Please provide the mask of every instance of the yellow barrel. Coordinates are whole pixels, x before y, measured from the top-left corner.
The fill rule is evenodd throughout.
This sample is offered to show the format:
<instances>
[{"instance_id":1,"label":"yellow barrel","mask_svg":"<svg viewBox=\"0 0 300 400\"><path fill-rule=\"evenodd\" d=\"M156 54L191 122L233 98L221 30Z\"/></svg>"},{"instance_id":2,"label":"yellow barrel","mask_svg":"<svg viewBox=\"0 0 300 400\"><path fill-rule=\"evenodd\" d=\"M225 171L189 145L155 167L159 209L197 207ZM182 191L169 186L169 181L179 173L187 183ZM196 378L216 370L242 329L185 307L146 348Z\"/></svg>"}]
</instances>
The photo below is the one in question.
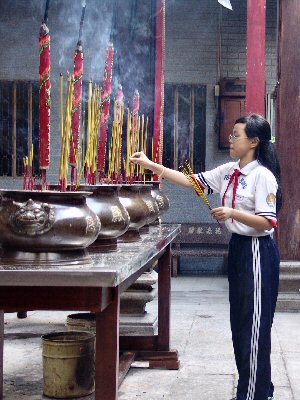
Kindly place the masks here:
<instances>
[{"instance_id":1,"label":"yellow barrel","mask_svg":"<svg viewBox=\"0 0 300 400\"><path fill-rule=\"evenodd\" d=\"M42 336L43 350L43 394L49 397L60 398L72 398L85 396L91 394L94 390L95 366L95 333L73 331L59 332L47 334Z\"/></svg>"}]
</instances>

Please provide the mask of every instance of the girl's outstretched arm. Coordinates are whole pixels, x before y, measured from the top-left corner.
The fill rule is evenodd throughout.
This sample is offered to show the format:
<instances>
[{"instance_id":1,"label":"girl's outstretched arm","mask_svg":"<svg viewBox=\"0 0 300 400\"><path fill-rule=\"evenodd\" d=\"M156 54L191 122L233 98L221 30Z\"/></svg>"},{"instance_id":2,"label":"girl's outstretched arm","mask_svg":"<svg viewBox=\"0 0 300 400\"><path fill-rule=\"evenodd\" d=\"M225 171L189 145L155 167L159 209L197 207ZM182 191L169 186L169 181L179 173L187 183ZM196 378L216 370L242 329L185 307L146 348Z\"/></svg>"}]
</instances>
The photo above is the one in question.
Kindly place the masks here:
<instances>
[{"instance_id":1,"label":"girl's outstretched arm","mask_svg":"<svg viewBox=\"0 0 300 400\"><path fill-rule=\"evenodd\" d=\"M130 161L135 164L138 164L149 170L153 171L154 173L171 182L188 188L192 188L192 186L188 180L183 173L169 168L167 168L160 164L155 163L148 158L143 152L136 152L130 157Z\"/></svg>"}]
</instances>

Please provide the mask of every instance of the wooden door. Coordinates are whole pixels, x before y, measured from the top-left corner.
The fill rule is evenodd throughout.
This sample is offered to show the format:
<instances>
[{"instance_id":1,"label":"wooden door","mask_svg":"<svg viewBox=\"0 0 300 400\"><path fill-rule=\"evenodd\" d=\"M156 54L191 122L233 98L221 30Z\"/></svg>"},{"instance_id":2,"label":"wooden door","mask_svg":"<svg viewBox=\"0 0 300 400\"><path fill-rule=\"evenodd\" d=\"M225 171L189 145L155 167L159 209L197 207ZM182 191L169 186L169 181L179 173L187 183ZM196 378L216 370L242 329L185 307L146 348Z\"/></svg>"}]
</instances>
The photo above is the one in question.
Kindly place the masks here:
<instances>
[{"instance_id":1,"label":"wooden door","mask_svg":"<svg viewBox=\"0 0 300 400\"><path fill-rule=\"evenodd\" d=\"M235 121L240 117L245 115L245 98L231 97L225 97L221 99L221 118L220 133L220 137L219 144L220 148L229 148L229 144L228 137L232 132Z\"/></svg>"}]
</instances>

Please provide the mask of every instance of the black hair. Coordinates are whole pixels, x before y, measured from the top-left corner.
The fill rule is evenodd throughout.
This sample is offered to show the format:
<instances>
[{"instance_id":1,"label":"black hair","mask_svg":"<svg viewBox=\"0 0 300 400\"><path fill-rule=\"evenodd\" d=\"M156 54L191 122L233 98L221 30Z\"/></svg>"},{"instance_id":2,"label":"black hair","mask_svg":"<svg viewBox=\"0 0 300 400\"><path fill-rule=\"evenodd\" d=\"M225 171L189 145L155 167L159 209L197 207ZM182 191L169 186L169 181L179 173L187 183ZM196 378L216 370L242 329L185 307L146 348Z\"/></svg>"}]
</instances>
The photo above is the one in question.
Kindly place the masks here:
<instances>
[{"instance_id":1,"label":"black hair","mask_svg":"<svg viewBox=\"0 0 300 400\"><path fill-rule=\"evenodd\" d=\"M235 125L239 123L245 124L245 132L248 138L259 138L259 143L257 149L256 157L259 163L267 168L272 172L276 179L278 186L276 197L276 208L277 212L281 209L282 205L281 175L281 171L279 162L276 150L275 144L271 142L271 129L270 125L266 119L261 116L257 114L251 114L244 117L239 118L235 121Z\"/></svg>"}]
</instances>

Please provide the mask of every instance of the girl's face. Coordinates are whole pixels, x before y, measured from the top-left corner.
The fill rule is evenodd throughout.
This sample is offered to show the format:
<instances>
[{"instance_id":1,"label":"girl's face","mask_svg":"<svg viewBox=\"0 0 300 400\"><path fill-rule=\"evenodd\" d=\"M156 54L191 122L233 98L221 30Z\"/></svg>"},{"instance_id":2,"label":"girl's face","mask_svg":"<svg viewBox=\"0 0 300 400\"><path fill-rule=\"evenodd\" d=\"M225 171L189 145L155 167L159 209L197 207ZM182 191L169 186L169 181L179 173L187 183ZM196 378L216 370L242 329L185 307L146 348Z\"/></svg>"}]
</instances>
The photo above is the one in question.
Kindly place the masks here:
<instances>
[{"instance_id":1,"label":"girl's face","mask_svg":"<svg viewBox=\"0 0 300 400\"><path fill-rule=\"evenodd\" d=\"M230 148L230 156L235 159L242 159L249 155L254 151L252 151L256 146L253 145L253 139L249 139L246 134L245 129L245 124L243 123L239 123L234 125L233 131L232 135L229 136Z\"/></svg>"}]
</instances>

